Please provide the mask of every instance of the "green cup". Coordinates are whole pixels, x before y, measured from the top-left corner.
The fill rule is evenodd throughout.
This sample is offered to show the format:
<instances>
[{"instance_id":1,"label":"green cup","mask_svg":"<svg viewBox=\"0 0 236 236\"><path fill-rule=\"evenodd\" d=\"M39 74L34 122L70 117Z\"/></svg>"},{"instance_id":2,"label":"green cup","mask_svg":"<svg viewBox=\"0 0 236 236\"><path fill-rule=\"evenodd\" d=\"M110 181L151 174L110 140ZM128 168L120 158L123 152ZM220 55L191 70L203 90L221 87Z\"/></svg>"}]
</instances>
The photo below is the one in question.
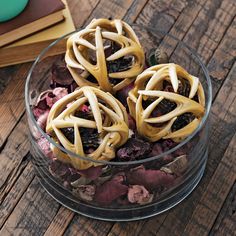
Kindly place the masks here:
<instances>
[{"instance_id":1,"label":"green cup","mask_svg":"<svg viewBox=\"0 0 236 236\"><path fill-rule=\"evenodd\" d=\"M9 20L13 18L22 12L27 4L29 0L0 0L0 22L3 22Z\"/></svg>"}]
</instances>

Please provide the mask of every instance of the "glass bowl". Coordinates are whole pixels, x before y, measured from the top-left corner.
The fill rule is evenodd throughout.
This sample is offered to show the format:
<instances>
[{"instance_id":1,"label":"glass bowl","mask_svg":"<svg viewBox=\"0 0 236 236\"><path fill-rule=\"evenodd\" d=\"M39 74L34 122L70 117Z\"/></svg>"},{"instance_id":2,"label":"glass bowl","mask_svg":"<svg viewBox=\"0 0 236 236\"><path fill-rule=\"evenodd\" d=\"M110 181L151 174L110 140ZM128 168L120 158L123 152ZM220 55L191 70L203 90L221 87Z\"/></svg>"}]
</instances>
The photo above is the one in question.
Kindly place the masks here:
<instances>
[{"instance_id":1,"label":"glass bowl","mask_svg":"<svg viewBox=\"0 0 236 236\"><path fill-rule=\"evenodd\" d=\"M132 161L118 161L114 159L110 161L95 161L87 157L82 157L68 151L53 141L39 126L33 114L32 108L36 103L39 96L43 91L50 89L50 84L53 66L62 59L63 55L52 56L55 49L60 42L73 33L61 37L40 53L29 72L25 88L25 98L29 129L29 136L31 143L32 160L38 177L42 185L50 195L63 205L72 210L86 216L93 218L112 221L126 221L142 219L159 214L175 206L190 194L199 182L204 172L208 154L208 117L211 105L212 95L211 82L207 70L196 53L188 46L173 36L151 28L132 25L146 53L153 48L160 47L169 55L170 61L180 65L193 75L197 76L200 80L204 89L206 102L204 117L196 130L182 142L173 146L167 142L159 155L148 157L144 159ZM65 154L98 164L98 166L83 172L50 157L50 152L45 151L44 146L49 147L49 145L56 146ZM143 185L148 187L142 189ZM126 193L121 194L122 190Z\"/></svg>"}]
</instances>

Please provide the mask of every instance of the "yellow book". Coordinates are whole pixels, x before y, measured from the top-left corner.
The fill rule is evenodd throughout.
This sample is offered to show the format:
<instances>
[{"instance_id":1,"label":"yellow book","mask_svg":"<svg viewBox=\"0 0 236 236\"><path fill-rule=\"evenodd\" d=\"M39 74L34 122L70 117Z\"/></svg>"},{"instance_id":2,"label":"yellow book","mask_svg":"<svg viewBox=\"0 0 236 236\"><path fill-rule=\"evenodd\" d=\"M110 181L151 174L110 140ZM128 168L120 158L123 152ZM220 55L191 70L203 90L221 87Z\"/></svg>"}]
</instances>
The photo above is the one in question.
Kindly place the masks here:
<instances>
[{"instance_id":1,"label":"yellow book","mask_svg":"<svg viewBox=\"0 0 236 236\"><path fill-rule=\"evenodd\" d=\"M75 30L75 28L66 0L62 0L67 7L63 10L63 14L66 19L62 22L56 25L34 34L26 38L20 40L7 46L0 49L0 67L22 63L32 61L38 56L40 52L52 42L63 35L71 32ZM63 40L54 47L53 46L53 50L50 50L50 55L55 55L63 53L66 49L66 40Z\"/></svg>"}]
</instances>

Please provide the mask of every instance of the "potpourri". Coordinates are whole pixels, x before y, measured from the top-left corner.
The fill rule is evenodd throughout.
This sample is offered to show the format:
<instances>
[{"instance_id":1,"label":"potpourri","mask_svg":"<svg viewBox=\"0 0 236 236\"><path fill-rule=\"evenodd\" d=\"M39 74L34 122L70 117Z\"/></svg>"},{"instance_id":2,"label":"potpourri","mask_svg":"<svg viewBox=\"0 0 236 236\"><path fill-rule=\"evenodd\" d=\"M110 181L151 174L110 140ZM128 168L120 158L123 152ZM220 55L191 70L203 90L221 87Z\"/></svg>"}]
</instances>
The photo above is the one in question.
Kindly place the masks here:
<instances>
[{"instance_id":1,"label":"potpourri","mask_svg":"<svg viewBox=\"0 0 236 236\"><path fill-rule=\"evenodd\" d=\"M51 73L51 88L40 95L33 109L33 113L40 128L58 144L76 155L89 157L91 161L78 158L66 153L52 144L44 137L39 134L37 142L42 151L49 159L49 172L78 198L96 205L108 205L147 204L158 198L163 192L175 186L186 170L188 163L188 156L185 149L181 148L161 158L142 164L135 162L159 155L173 148L194 132L201 121L205 111L205 101L203 88L198 78L190 74L179 65L169 62L168 55L158 47L145 56L143 49L133 29L126 22L119 20L94 19L86 28L74 34L68 39L65 60L61 59L53 65ZM132 164L121 167L95 162L91 160L120 162L129 162Z\"/></svg>"}]
</instances>

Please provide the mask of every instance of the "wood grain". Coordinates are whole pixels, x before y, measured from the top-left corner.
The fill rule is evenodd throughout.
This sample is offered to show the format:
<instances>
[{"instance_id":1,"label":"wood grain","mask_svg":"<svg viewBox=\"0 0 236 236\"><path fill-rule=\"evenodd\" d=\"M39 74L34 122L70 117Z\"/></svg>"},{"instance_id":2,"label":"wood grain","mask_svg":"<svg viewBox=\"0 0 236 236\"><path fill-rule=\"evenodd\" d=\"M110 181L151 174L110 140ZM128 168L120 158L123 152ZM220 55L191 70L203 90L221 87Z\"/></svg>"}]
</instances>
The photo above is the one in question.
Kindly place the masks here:
<instances>
[{"instance_id":1,"label":"wood grain","mask_svg":"<svg viewBox=\"0 0 236 236\"><path fill-rule=\"evenodd\" d=\"M232 186L236 180L236 133L230 143L222 160L218 166L202 197L201 198L199 203L195 209L191 218L185 229L184 234L189 235L203 236L208 234L210 230L213 225L216 218Z\"/></svg>"},{"instance_id":2,"label":"wood grain","mask_svg":"<svg viewBox=\"0 0 236 236\"><path fill-rule=\"evenodd\" d=\"M224 204L221 210L209 235L212 236L216 235L218 236L231 235L235 236L236 234L236 223L235 225L236 219L236 181L230 191L230 193L226 199Z\"/></svg>"},{"instance_id":3,"label":"wood grain","mask_svg":"<svg viewBox=\"0 0 236 236\"><path fill-rule=\"evenodd\" d=\"M184 227L190 220L190 218L198 204L201 204L200 198L205 192L210 180L214 178L213 174L221 161L221 159L231 140L236 130L235 111L236 104L235 103L235 91L236 79L234 76L233 78L235 67L227 78L226 81L218 95L212 108L212 113L211 115L212 121L209 144L209 156L204 177L200 184L194 192L189 196L188 200L184 201L176 207L170 211L165 213L166 217L164 222L161 223L161 226L156 224L153 226L157 229L156 233L159 235L166 235L166 233L175 235L179 235L183 234ZM141 232L146 229L144 226ZM226 94L230 95L227 97L224 95Z\"/></svg>"},{"instance_id":4,"label":"wood grain","mask_svg":"<svg viewBox=\"0 0 236 236\"><path fill-rule=\"evenodd\" d=\"M25 167L20 175L16 175L17 178L12 188L10 189L11 191L2 199L0 207L0 227L1 229L3 225L9 216L24 193L27 189L29 185L34 177L34 173L32 164L28 163ZM24 167L23 165L20 167ZM18 169L21 170L21 168Z\"/></svg>"},{"instance_id":5,"label":"wood grain","mask_svg":"<svg viewBox=\"0 0 236 236\"><path fill-rule=\"evenodd\" d=\"M0 235L8 236L9 235L16 235L33 236L42 235L46 230L50 224L53 218L56 214L59 208L59 204L42 188L40 187L37 179L35 178L31 183L28 188L25 192L6 222L0 232Z\"/></svg>"},{"instance_id":6,"label":"wood grain","mask_svg":"<svg viewBox=\"0 0 236 236\"><path fill-rule=\"evenodd\" d=\"M4 143L21 116L23 115L24 111L24 86L26 77L31 64L29 63L28 63L21 66L20 67L17 73L13 76L12 77L10 82L4 91L0 96L0 115L1 113L0 120L0 149Z\"/></svg>"},{"instance_id":7,"label":"wood grain","mask_svg":"<svg viewBox=\"0 0 236 236\"><path fill-rule=\"evenodd\" d=\"M77 0L68 0L72 15L77 28L89 22L92 18L104 17L123 18L130 23L134 21L140 24L151 26L172 34L196 49L208 67L212 79L214 100L211 118L210 147L210 153L206 171L203 179L197 189L183 202L173 209L159 216L140 221L125 223L112 223L89 219L71 212L53 200L39 185L28 159L29 144L27 140L25 121L23 117L24 109L23 91L25 77L31 64L23 65L0 69L0 138L1 153L0 157L0 229L0 235L111 235L209 235L235 235L236 230L235 197L236 186L235 179L235 158L236 106L235 101L236 87L236 66L235 62L236 52L235 36L236 32L236 4L234 0L180 0L133 0L119 1L91 0L87 1ZM173 41L166 36L165 41L173 45ZM3 77L8 77L3 81Z\"/></svg>"},{"instance_id":8,"label":"wood grain","mask_svg":"<svg viewBox=\"0 0 236 236\"><path fill-rule=\"evenodd\" d=\"M11 80L13 76L16 72L18 70L19 66L10 66L6 68L0 68L0 94L2 93L7 86L8 84Z\"/></svg>"},{"instance_id":9,"label":"wood grain","mask_svg":"<svg viewBox=\"0 0 236 236\"><path fill-rule=\"evenodd\" d=\"M208 69L212 78L213 88L213 94L215 95L220 88L225 77L228 74L234 63L236 58L236 43L235 39L236 31L236 17L234 17L234 18L230 25L225 33L224 37L221 41L214 53L213 57L211 59L208 64Z\"/></svg>"},{"instance_id":10,"label":"wood grain","mask_svg":"<svg viewBox=\"0 0 236 236\"><path fill-rule=\"evenodd\" d=\"M9 189L12 184L12 179L16 179L17 177L16 173L17 173L19 166L24 162L24 158L29 151L30 144L29 143L27 131L26 127L27 127L25 118L15 127L15 128L11 135L9 137L5 145L0 154L0 173L1 171L0 180L0 202L1 202L3 198L9 191Z\"/></svg>"},{"instance_id":11,"label":"wood grain","mask_svg":"<svg viewBox=\"0 0 236 236\"><path fill-rule=\"evenodd\" d=\"M68 5L71 12L72 17L76 28L80 28L81 26L85 24L85 22L91 14L96 7L100 0L86 0L88 1L80 0L75 0L77 1L72 0L68 0Z\"/></svg>"},{"instance_id":12,"label":"wood grain","mask_svg":"<svg viewBox=\"0 0 236 236\"><path fill-rule=\"evenodd\" d=\"M154 27L157 25L162 25L163 28L165 28L165 32L169 32L166 30L171 28L170 27L177 18L187 4L185 1L180 3L179 1L149 1L145 6L135 22L141 25L148 25L152 27ZM109 233L109 235L129 235L130 230L132 227L132 231L133 235L136 235L140 233L140 232L143 228L146 222L148 222L147 220L143 220L141 221L132 222L126 223L117 223L114 225ZM160 220L156 219L160 222L162 222L162 216ZM150 229L149 225L148 227L144 229ZM163 22L159 22L157 21L162 21L163 19ZM155 9L155 11L152 10Z\"/></svg>"},{"instance_id":13,"label":"wood grain","mask_svg":"<svg viewBox=\"0 0 236 236\"><path fill-rule=\"evenodd\" d=\"M115 1L114 0L112 4L107 5L105 1L101 1L91 15L90 18L102 17L106 17L106 18L110 17L110 14L112 11L113 15L111 16L114 18L121 18L123 17L130 20L129 22L132 23L132 21L136 19L136 17L139 13L143 6L145 5L146 1L133 1L132 6L133 6L132 11L127 11L127 6L122 7L123 2L119 1ZM77 223L80 222L80 216L75 215L75 217L68 228L68 230L72 228L77 228L78 231L82 231L85 230L83 225ZM101 228L97 222L98 221L94 221L96 225L97 229L96 230L97 233L101 231L102 236L105 232L103 228L102 232L100 228ZM58 226L61 230L56 229L58 230L57 234L61 235L64 231L64 227L60 226ZM105 228L109 231L113 224L113 223L108 223L106 224L110 226ZM117 9L117 3L120 7L113 14L114 9ZM62 216L61 217L61 218L57 220L62 220L66 217ZM103 11L104 7L106 7L106 11ZM131 6L131 2L129 2L129 6ZM68 231L65 232L68 233Z\"/></svg>"},{"instance_id":14,"label":"wood grain","mask_svg":"<svg viewBox=\"0 0 236 236\"><path fill-rule=\"evenodd\" d=\"M125 14L129 8L132 4L133 0L117 0L109 1L109 2L105 0L100 0L99 4L96 7L90 16L86 21L85 25L87 25L92 19L97 18L113 18L111 19L119 18L119 19L123 18Z\"/></svg>"},{"instance_id":15,"label":"wood grain","mask_svg":"<svg viewBox=\"0 0 236 236\"><path fill-rule=\"evenodd\" d=\"M56 235L58 236L63 235L66 229L73 218L75 214L75 213L68 209L62 206L59 210L57 214L55 216L50 224L50 225L44 235L47 236Z\"/></svg>"},{"instance_id":16,"label":"wood grain","mask_svg":"<svg viewBox=\"0 0 236 236\"><path fill-rule=\"evenodd\" d=\"M156 233L158 232L158 235L166 235L167 233L176 235L180 235L183 229L184 223L188 221L192 211L196 205L196 202L203 191L199 192L185 204L182 204L178 207L173 210L168 212L164 214L166 217L164 222L162 221L163 217L156 217L157 224L152 224L152 231ZM194 9L196 17L193 24L195 29L194 33L193 32L192 25L186 35L183 33L179 34L179 36L185 35L184 39L187 43L192 45L193 40L196 46L198 37L196 40L188 35L189 34L195 35L193 34L198 34L198 28L200 27L202 20L200 19L204 18L201 10L196 14L197 9L192 6L194 5L190 5L190 9ZM208 14L219 17L214 12L222 11L222 5L219 6L219 11L215 8L210 9L212 2L208 1L207 10L211 9L213 11L212 13L204 11L205 17L210 18L206 15ZM183 17L180 16L170 31L174 32L178 31L178 27L176 30L176 25L179 26L179 22L183 21ZM142 228L142 229L139 233L141 234L146 232L150 232L150 226L147 222L147 228L145 223ZM212 55L204 52L201 57L205 57L206 62L209 58L208 57ZM224 144L224 147L227 147L227 144L230 140L232 136L233 132L231 134L227 140ZM217 165L213 164L210 172L208 172L209 174L213 173ZM214 25L217 20L213 18L212 21L208 20L210 25ZM219 41L224 35L222 32L225 32L222 30L218 39ZM218 164L222 156L218 154L218 160L217 164ZM232 17L228 19L228 23L231 24ZM212 50L214 50L216 46L218 45L212 45ZM192 14L188 11L189 16L187 16L187 20ZM183 14L187 13L187 8L186 11L184 9ZM211 139L215 140L214 134ZM234 96L234 92L231 92L232 96ZM222 147L222 151L226 150ZM231 11L231 17L233 12ZM223 60L221 57L219 60ZM225 31L227 28L225 26ZM225 132L221 130L221 132ZM217 149L212 148L215 150ZM188 211L188 213L185 212ZM230 131L230 126L229 129ZM174 228L174 233L173 231Z\"/></svg>"}]
</instances>

